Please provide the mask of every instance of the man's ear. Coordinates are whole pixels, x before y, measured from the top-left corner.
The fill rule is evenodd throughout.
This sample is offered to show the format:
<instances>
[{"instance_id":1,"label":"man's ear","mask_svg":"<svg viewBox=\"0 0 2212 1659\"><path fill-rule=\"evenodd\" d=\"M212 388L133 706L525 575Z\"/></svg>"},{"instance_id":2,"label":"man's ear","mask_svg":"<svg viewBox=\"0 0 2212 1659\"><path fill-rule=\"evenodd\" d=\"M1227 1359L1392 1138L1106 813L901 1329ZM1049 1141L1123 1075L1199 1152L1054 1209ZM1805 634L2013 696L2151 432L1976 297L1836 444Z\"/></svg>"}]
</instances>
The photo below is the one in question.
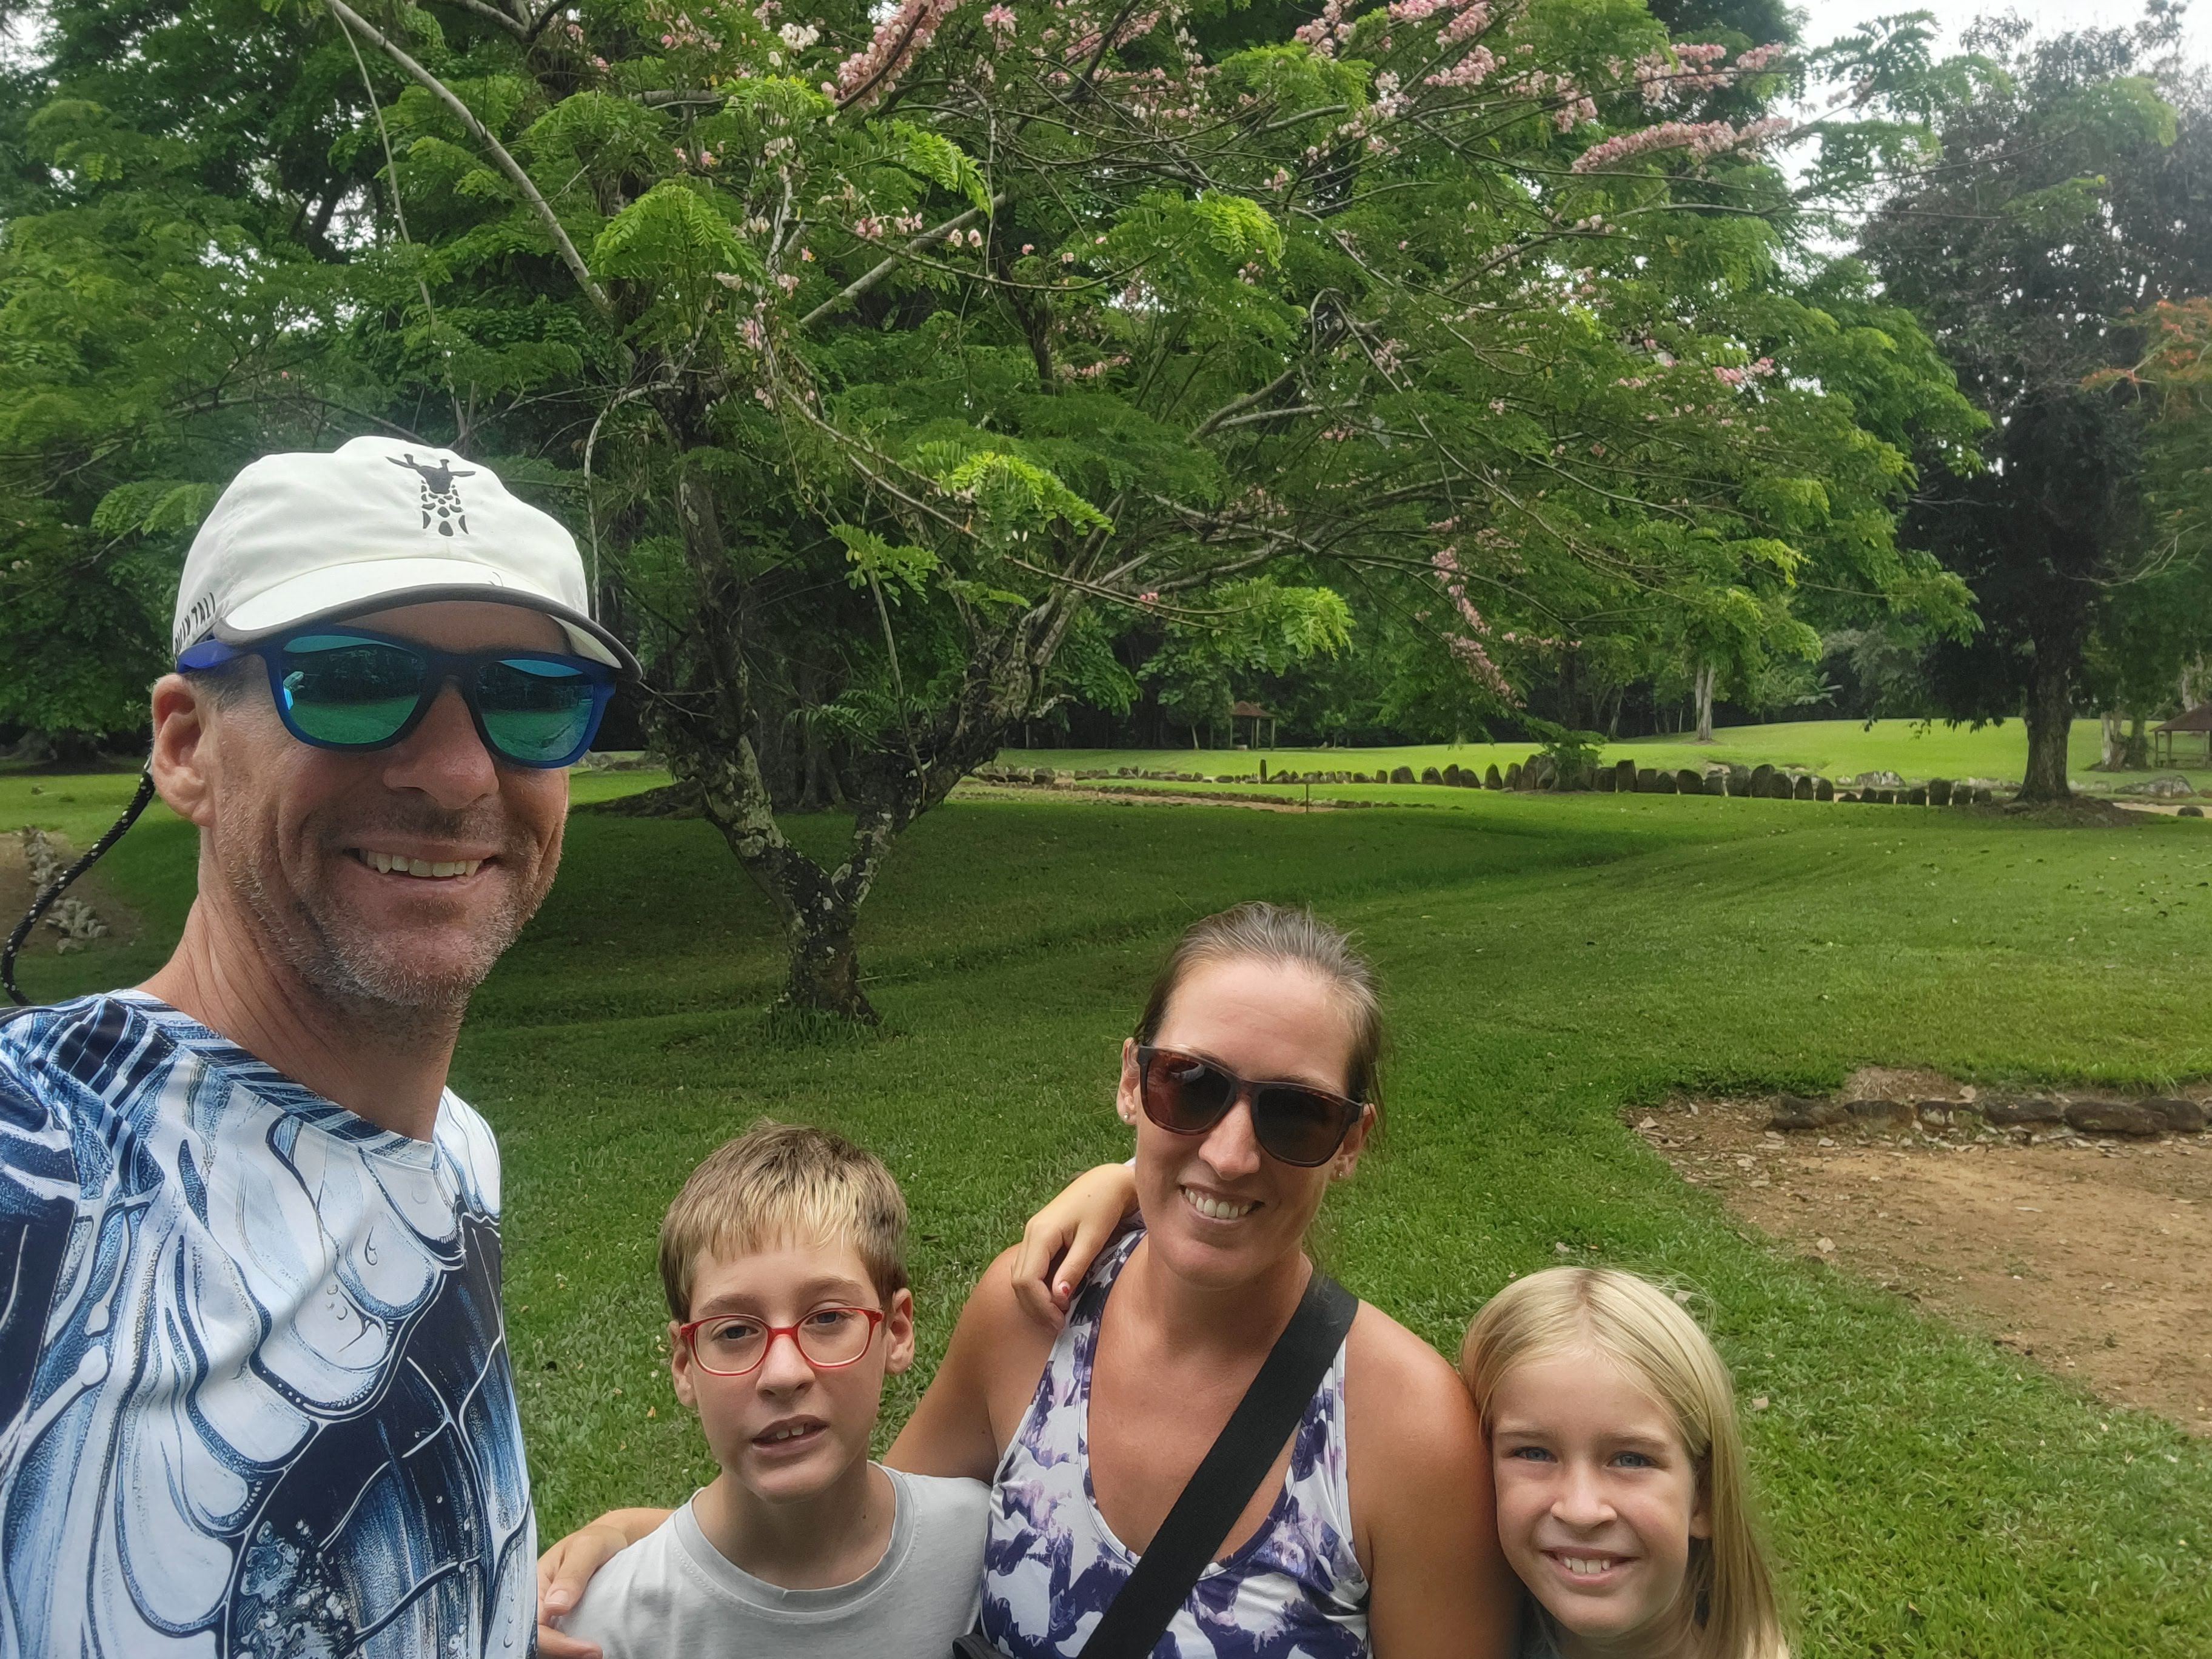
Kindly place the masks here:
<instances>
[{"instance_id":1,"label":"man's ear","mask_svg":"<svg viewBox=\"0 0 2212 1659\"><path fill-rule=\"evenodd\" d=\"M158 793L166 804L180 817L204 830L212 821L216 748L210 728L211 699L204 687L195 685L187 676L172 672L155 681L151 695L153 734L150 768Z\"/></svg>"},{"instance_id":2,"label":"man's ear","mask_svg":"<svg viewBox=\"0 0 2212 1659\"><path fill-rule=\"evenodd\" d=\"M684 1340L679 1322L672 1318L668 1326L671 1355L670 1359L673 1389L680 1403L695 1412L697 1408L696 1386L692 1375L691 1357L688 1346Z\"/></svg>"},{"instance_id":3,"label":"man's ear","mask_svg":"<svg viewBox=\"0 0 2212 1659\"><path fill-rule=\"evenodd\" d=\"M886 1373L901 1374L910 1367L916 1350L914 1302L909 1290L902 1289L895 1293L886 1311L884 1331L886 1346Z\"/></svg>"}]
</instances>

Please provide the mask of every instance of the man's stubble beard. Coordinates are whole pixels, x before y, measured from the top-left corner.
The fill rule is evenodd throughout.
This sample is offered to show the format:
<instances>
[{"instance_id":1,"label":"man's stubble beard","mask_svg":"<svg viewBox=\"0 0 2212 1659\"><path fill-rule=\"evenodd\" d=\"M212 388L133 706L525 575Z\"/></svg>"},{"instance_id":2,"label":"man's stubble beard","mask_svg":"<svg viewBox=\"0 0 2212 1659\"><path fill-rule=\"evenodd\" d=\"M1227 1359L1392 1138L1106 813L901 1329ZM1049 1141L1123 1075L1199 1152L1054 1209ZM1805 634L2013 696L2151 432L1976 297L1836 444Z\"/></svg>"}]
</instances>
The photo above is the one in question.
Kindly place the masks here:
<instances>
[{"instance_id":1,"label":"man's stubble beard","mask_svg":"<svg viewBox=\"0 0 2212 1659\"><path fill-rule=\"evenodd\" d=\"M269 872L282 862L275 845L264 839L227 857L221 843L216 849L228 884L287 969L321 1000L395 1037L450 1034L458 1026L472 994L520 934L548 892L558 849L549 849L542 877L529 891L510 884L493 915L468 928L474 951L456 971L442 975L426 971L392 950L386 937L349 914L319 883L310 888L270 884ZM437 839L479 841L491 838L470 830L469 815L427 812L412 815L410 823L380 826ZM520 871L532 852L526 841L507 836L501 858L510 871Z\"/></svg>"}]
</instances>

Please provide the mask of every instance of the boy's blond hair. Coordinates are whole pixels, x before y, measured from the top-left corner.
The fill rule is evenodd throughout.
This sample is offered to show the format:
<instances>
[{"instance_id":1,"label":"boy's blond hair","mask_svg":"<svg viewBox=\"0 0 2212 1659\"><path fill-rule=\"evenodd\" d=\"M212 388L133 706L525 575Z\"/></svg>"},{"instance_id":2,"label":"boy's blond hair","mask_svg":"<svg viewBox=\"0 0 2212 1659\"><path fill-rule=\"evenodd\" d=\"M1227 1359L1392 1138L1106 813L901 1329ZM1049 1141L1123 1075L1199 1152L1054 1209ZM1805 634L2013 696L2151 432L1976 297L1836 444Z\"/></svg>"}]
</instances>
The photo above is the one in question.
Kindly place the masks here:
<instances>
[{"instance_id":1,"label":"boy's blond hair","mask_svg":"<svg viewBox=\"0 0 2212 1659\"><path fill-rule=\"evenodd\" d=\"M1686 1588L1698 1623L1697 1652L1705 1659L1789 1659L1771 1571L1750 1505L1747 1471L1729 1371L1700 1326L1665 1290L1632 1273L1614 1269L1563 1267L1543 1270L1510 1284L1480 1310L1464 1340L1461 1368L1488 1431L1497 1389L1508 1374L1523 1364L1592 1350L1612 1359L1668 1411L1697 1470L1712 1534L1691 1540Z\"/></svg>"},{"instance_id":2,"label":"boy's blond hair","mask_svg":"<svg viewBox=\"0 0 2212 1659\"><path fill-rule=\"evenodd\" d=\"M884 1308L908 1283L903 1256L907 1208L896 1182L881 1160L838 1135L813 1127L761 1121L710 1154L696 1168L666 1212L659 1234L659 1267L672 1316L679 1322L688 1321L696 1268L702 1255L733 1255L783 1243L850 1247L858 1254Z\"/></svg>"}]
</instances>

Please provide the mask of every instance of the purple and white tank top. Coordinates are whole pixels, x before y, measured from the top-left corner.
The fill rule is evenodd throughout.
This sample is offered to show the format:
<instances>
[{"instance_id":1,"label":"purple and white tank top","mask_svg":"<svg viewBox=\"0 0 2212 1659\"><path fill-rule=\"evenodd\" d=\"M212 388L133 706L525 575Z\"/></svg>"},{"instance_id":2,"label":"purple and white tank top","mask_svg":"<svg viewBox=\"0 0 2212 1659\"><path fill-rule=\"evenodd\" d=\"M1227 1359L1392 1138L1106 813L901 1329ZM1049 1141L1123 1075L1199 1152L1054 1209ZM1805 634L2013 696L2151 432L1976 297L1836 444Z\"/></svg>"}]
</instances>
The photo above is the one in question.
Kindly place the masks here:
<instances>
[{"instance_id":1,"label":"purple and white tank top","mask_svg":"<svg viewBox=\"0 0 2212 1659\"><path fill-rule=\"evenodd\" d=\"M1111 1286L1144 1234L1134 1230L1102 1252L1079 1290L1029 1407L994 1477L981 1617L981 1632L1012 1659L1074 1659L1138 1559L1114 1534L1097 1507L1088 1456L1090 1387L1101 1320ZM1261 1528L1228 1558L1211 1564L1154 1650L1154 1659L1364 1659L1368 1654L1368 1584L1353 1550L1344 1407L1346 1358L1341 1347L1297 1430L1284 1486Z\"/></svg>"}]
</instances>

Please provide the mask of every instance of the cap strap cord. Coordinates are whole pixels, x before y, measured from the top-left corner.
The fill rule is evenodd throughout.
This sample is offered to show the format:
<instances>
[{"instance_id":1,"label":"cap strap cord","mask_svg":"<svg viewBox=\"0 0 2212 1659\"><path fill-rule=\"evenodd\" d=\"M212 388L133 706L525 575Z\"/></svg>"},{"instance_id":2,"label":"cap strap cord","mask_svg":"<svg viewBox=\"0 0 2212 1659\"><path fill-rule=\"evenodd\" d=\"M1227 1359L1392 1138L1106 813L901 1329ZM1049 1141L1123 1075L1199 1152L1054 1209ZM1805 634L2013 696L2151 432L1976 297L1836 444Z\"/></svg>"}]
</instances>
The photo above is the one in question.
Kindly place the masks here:
<instances>
[{"instance_id":1,"label":"cap strap cord","mask_svg":"<svg viewBox=\"0 0 2212 1659\"><path fill-rule=\"evenodd\" d=\"M15 960L38 921L67 889L106 853L138 817L155 796L155 788L149 766L142 775L134 798L118 818L81 858L45 887L13 931L0 954L0 986L16 1006L29 1006L29 1000L19 989L15 976Z\"/></svg>"}]
</instances>

